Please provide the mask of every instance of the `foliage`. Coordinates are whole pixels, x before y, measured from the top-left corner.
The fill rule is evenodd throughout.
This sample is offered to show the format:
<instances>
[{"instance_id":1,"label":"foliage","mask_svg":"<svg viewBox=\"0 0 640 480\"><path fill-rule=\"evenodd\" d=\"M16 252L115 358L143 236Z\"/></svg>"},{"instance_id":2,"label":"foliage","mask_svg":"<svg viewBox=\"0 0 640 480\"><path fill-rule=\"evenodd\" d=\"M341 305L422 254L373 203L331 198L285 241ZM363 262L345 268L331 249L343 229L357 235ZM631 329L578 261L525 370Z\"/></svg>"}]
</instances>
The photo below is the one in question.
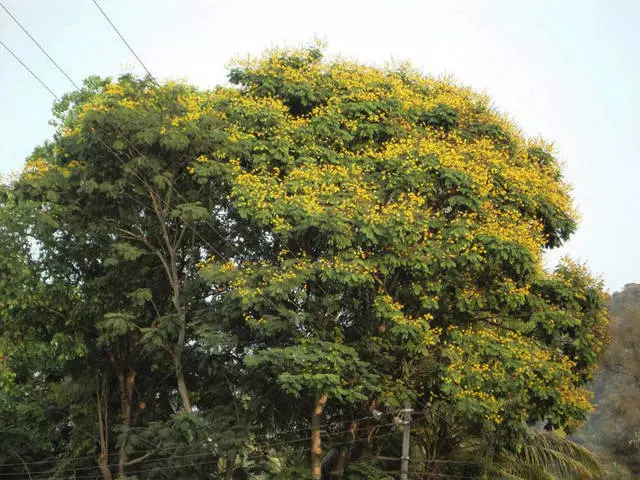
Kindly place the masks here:
<instances>
[{"instance_id":1,"label":"foliage","mask_svg":"<svg viewBox=\"0 0 640 480\"><path fill-rule=\"evenodd\" d=\"M10 247L10 268L30 265L35 305L25 296L17 303L29 315L35 315L37 301L50 298L56 314L42 314L45 330L34 334L33 346L53 337L64 353L54 361L65 383L81 393L68 407L70 459L93 455L98 474L155 478L157 466L189 478L277 478L303 470L310 425L312 459L325 452L325 472L340 478L385 478L385 455L399 455L399 432L390 420L405 400L430 407L415 419L418 459L446 458L480 439L499 455L526 456L532 425L543 421L548 428L573 429L591 409L585 385L606 342L603 286L583 268L566 259L552 274L542 270L542 252L565 241L577 226L569 194L550 144L528 139L481 95L445 80L429 78L406 67L375 68L343 60L327 61L316 47L299 50L274 50L230 69L231 86L205 91L172 82L158 86L148 79L89 79L81 92L67 95L55 108L57 131L53 141L35 149L19 179L8 187L6 210L24 214L3 218L2 227L20 243ZM32 365L19 360L17 336L24 323L16 321L3 332L3 347L28 371L26 385L47 368L45 358ZM79 443L72 413L82 395L93 400L82 412L93 444ZM4 367L2 376L14 396L21 389ZM12 282L1 298L8 303L19 284ZM376 409L386 420L378 424L368 417ZM199 460L186 467L187 454ZM62 290L60 297L40 292Z\"/></svg>"}]
</instances>

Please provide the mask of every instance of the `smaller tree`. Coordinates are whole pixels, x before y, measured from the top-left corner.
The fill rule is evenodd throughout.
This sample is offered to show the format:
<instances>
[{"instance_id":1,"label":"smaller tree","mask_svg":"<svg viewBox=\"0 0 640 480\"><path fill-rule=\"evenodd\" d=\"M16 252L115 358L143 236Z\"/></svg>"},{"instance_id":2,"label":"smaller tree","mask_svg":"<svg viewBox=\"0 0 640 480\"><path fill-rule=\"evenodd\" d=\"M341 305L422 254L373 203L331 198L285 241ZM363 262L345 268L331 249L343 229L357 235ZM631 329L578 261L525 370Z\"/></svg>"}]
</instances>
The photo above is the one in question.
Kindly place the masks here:
<instances>
[{"instance_id":1,"label":"smaller tree","mask_svg":"<svg viewBox=\"0 0 640 480\"><path fill-rule=\"evenodd\" d=\"M316 479L321 479L323 452L321 446L321 427L324 408L329 398L347 410L351 410L348 406L360 403L364 403L379 391L379 379L367 363L360 360L356 351L352 348L341 344L313 339L302 339L292 346L280 348L270 348L259 352L247 358L247 365L264 370L282 390L296 398L307 397L304 403L310 406L312 477Z\"/></svg>"}]
</instances>

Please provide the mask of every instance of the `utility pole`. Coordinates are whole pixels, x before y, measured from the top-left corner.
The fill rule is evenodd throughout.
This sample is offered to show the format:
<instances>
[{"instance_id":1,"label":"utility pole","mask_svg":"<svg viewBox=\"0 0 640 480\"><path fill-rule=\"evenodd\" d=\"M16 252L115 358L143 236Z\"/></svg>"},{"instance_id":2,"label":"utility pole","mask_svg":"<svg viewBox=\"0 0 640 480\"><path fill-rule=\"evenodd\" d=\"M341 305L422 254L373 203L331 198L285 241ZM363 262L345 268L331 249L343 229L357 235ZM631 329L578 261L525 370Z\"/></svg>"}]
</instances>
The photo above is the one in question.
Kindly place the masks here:
<instances>
[{"instance_id":1,"label":"utility pole","mask_svg":"<svg viewBox=\"0 0 640 480\"><path fill-rule=\"evenodd\" d=\"M403 441L402 445L401 468L400 480L408 480L410 445L410 435L411 415L413 411L410 407L409 400L405 400L405 408L401 410L402 418L401 424L403 427Z\"/></svg>"}]
</instances>

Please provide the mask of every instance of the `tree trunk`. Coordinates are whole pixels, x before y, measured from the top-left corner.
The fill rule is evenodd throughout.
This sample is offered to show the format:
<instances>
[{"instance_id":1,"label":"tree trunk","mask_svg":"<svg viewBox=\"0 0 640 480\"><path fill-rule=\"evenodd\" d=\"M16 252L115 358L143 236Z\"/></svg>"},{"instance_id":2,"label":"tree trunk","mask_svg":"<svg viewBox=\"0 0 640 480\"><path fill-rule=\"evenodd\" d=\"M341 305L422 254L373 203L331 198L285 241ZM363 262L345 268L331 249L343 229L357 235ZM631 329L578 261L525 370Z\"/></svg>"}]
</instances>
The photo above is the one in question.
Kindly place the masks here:
<instances>
[{"instance_id":1,"label":"tree trunk","mask_svg":"<svg viewBox=\"0 0 640 480\"><path fill-rule=\"evenodd\" d=\"M192 407L190 402L190 398L189 394L184 377L182 365L182 358L181 351L182 349L178 347L174 353L173 357L178 390L183 403L183 407L186 412L191 413L192 411Z\"/></svg>"},{"instance_id":2,"label":"tree trunk","mask_svg":"<svg viewBox=\"0 0 640 480\"><path fill-rule=\"evenodd\" d=\"M157 256L161 262L172 290L172 302L180 324L180 328L177 342L173 350L173 357L178 389L185 411L191 413L192 409L189 394L184 377L182 362L182 353L185 345L186 335L186 317L185 310L181 303L181 281L177 259L177 253L182 235L173 241L166 225L169 213L167 207L171 202L166 200L162 203L159 199L160 195L149 188L148 192L161 229L165 246L161 249L155 249L149 239L143 236L142 240Z\"/></svg>"},{"instance_id":3,"label":"tree trunk","mask_svg":"<svg viewBox=\"0 0 640 480\"><path fill-rule=\"evenodd\" d=\"M321 424L322 418L322 413L328 398L326 391L316 397L314 408L311 419L311 433L312 437L311 442L311 462L312 478L315 480L321 480L322 466Z\"/></svg>"},{"instance_id":4,"label":"tree trunk","mask_svg":"<svg viewBox=\"0 0 640 480\"><path fill-rule=\"evenodd\" d=\"M348 444L341 447L334 471L333 476L337 478L343 478L345 472L346 466L350 451L351 445ZM353 442L355 439L358 426L358 422L355 421L350 423L346 436L345 441L348 442Z\"/></svg>"},{"instance_id":5,"label":"tree trunk","mask_svg":"<svg viewBox=\"0 0 640 480\"><path fill-rule=\"evenodd\" d=\"M225 480L233 480L233 475L234 471L235 461L234 455L230 454L226 456L225 463Z\"/></svg>"},{"instance_id":6,"label":"tree trunk","mask_svg":"<svg viewBox=\"0 0 640 480\"><path fill-rule=\"evenodd\" d=\"M192 407L189 394L184 377L182 361L182 354L186 339L186 316L182 305L179 298L180 294L179 281L177 277L177 273L175 273L175 277L172 279L174 292L173 297L174 307L178 316L180 324L180 328L177 343L175 347L173 356L177 385L183 403L183 407L187 413L192 413Z\"/></svg>"},{"instance_id":7,"label":"tree trunk","mask_svg":"<svg viewBox=\"0 0 640 480\"><path fill-rule=\"evenodd\" d=\"M131 425L132 409L133 395L136 372L129 372L126 376L123 374L119 375L121 405L122 419L122 424L125 429L125 435L128 435L128 430ZM125 477L125 468L127 464L126 441L123 441L119 451L118 468L118 477Z\"/></svg>"},{"instance_id":8,"label":"tree trunk","mask_svg":"<svg viewBox=\"0 0 640 480\"><path fill-rule=\"evenodd\" d=\"M112 480L112 475L108 465L108 456L103 452L101 452L98 457L98 461L99 467L100 470L104 480Z\"/></svg>"},{"instance_id":9,"label":"tree trunk","mask_svg":"<svg viewBox=\"0 0 640 480\"><path fill-rule=\"evenodd\" d=\"M106 396L106 381L102 380L102 389L100 383L101 378L99 374L99 379L97 385L96 399L98 419L100 452L98 455L98 465L104 480L112 480L112 475L108 465L108 457L109 453L108 444L108 412Z\"/></svg>"}]
</instances>

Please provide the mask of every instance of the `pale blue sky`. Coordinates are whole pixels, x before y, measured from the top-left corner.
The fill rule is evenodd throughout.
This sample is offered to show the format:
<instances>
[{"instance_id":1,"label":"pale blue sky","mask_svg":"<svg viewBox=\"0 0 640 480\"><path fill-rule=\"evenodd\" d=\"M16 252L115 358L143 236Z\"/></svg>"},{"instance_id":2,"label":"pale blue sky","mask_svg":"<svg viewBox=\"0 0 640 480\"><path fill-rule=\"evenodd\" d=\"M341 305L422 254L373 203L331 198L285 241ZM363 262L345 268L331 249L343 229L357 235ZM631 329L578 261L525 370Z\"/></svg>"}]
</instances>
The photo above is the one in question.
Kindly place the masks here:
<instances>
[{"instance_id":1,"label":"pale blue sky","mask_svg":"<svg viewBox=\"0 0 640 480\"><path fill-rule=\"evenodd\" d=\"M158 79L181 78L206 88L225 81L225 66L232 56L258 53L270 45L302 45L317 36L329 41L329 54L341 54L371 63L383 63L391 59L408 60L430 74L451 73L462 83L489 94L498 108L511 116L529 136L541 135L555 142L582 217L580 230L566 246L548 256L550 265L563 253L586 262L593 271L602 275L609 289L620 289L625 283L640 282L640 119L640 2L629 0L490 1L486 0L415 1L283 0L264 1L181 0L104 0L100 3ZM126 71L144 73L90 0L1 0L30 31L77 83L89 75L117 75ZM51 96L0 46L0 173L18 169L34 146L50 136ZM13 49L59 95L73 88L1 9L0 39Z\"/></svg>"}]
</instances>

